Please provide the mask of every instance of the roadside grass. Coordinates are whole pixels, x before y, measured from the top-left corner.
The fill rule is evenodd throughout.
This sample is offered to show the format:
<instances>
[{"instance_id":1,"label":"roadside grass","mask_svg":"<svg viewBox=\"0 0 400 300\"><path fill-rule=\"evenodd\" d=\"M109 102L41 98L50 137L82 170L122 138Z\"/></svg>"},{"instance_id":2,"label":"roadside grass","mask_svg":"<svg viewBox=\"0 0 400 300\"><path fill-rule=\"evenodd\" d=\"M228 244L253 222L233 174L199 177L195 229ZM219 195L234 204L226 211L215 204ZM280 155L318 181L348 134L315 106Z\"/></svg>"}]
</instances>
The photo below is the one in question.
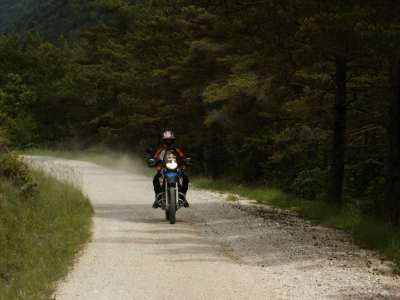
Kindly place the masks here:
<instances>
[{"instance_id":1,"label":"roadside grass","mask_svg":"<svg viewBox=\"0 0 400 300\"><path fill-rule=\"evenodd\" d=\"M50 299L55 288L55 283L66 275L77 253L90 238L92 209L86 197L73 185L53 178L40 171L32 171L32 175L37 187L36 192L29 197L23 194L18 186L4 179L0 179L0 299Z\"/></svg>"},{"instance_id":2,"label":"roadside grass","mask_svg":"<svg viewBox=\"0 0 400 300\"><path fill-rule=\"evenodd\" d=\"M302 217L313 220L324 226L340 229L350 233L355 243L363 248L377 251L381 255L386 258L391 260L395 263L394 272L400 274L400 228L391 225L375 218L363 215L360 209L353 203L347 205L343 210L324 202L316 200L312 201L299 198L284 192L277 189L259 186L252 187L239 184L226 180L215 180L203 177L193 178L192 183L199 188L209 189L225 193L231 193L228 197L229 201L234 201L236 194L242 197L255 200L262 204L266 204L296 212Z\"/></svg>"}]
</instances>

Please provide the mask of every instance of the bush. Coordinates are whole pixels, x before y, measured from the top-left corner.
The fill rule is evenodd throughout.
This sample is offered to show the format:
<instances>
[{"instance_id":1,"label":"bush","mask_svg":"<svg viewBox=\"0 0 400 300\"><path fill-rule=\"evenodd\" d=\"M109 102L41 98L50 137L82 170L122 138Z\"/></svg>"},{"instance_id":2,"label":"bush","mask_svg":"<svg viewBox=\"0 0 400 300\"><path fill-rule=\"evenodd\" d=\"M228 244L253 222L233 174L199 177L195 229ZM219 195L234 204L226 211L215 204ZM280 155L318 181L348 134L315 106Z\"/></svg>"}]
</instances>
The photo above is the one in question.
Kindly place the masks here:
<instances>
[{"instance_id":1,"label":"bush","mask_svg":"<svg viewBox=\"0 0 400 300\"><path fill-rule=\"evenodd\" d=\"M303 170L304 171L299 172L291 187L293 192L302 197L306 199L314 200L318 197L323 193L325 184L326 172L317 167L316 168Z\"/></svg>"},{"instance_id":2,"label":"bush","mask_svg":"<svg viewBox=\"0 0 400 300\"><path fill-rule=\"evenodd\" d=\"M370 181L368 188L366 190L366 200L363 204L363 212L370 215L372 214L382 216L384 211L384 197L385 185L386 181L383 176L380 176Z\"/></svg>"},{"instance_id":3,"label":"bush","mask_svg":"<svg viewBox=\"0 0 400 300\"><path fill-rule=\"evenodd\" d=\"M346 168L346 189L352 196L357 197L374 196L378 194L382 194L384 190L383 173L383 166L380 162L370 159L368 160L362 161L355 164L347 165Z\"/></svg>"},{"instance_id":4,"label":"bush","mask_svg":"<svg viewBox=\"0 0 400 300\"><path fill-rule=\"evenodd\" d=\"M17 154L13 153L8 153L3 155L0 159L0 176L2 177L16 186L17 186L21 193L27 196L31 196L35 193L37 186L27 165L19 158Z\"/></svg>"}]
</instances>

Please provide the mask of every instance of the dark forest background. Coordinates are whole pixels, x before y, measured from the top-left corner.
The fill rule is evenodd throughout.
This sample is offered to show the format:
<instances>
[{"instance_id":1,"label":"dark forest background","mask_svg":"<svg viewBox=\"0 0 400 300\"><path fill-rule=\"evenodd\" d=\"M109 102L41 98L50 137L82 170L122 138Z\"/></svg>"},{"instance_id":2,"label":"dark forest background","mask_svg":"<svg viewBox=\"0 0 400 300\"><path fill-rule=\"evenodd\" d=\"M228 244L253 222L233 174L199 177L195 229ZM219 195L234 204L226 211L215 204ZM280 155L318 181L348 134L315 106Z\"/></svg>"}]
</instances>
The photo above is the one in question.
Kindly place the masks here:
<instances>
[{"instance_id":1,"label":"dark forest background","mask_svg":"<svg viewBox=\"0 0 400 300\"><path fill-rule=\"evenodd\" d=\"M18 1L0 0L0 108L1 146L11 148L48 147L87 147L100 144L121 150L142 153L146 147L156 145L164 128L175 130L181 144L196 159L198 171L213 177L228 176L240 181L273 185L308 199L324 199L339 206L355 200L367 214L377 215L396 224L400 221L400 6L396 0L357 0L339 1L307 0L175 1L69 0Z\"/></svg>"}]
</instances>

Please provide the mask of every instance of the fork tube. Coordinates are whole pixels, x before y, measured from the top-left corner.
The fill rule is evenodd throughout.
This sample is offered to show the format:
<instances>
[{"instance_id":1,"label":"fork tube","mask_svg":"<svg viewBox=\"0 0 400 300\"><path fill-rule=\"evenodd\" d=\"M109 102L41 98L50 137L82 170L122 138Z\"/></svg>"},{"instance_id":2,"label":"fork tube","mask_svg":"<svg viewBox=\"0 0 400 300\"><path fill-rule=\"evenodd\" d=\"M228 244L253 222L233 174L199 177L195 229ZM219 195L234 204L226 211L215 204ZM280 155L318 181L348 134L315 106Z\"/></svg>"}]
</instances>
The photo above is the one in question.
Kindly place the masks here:
<instances>
[{"instance_id":1,"label":"fork tube","mask_svg":"<svg viewBox=\"0 0 400 300\"><path fill-rule=\"evenodd\" d=\"M180 184L176 183L176 204L180 203L179 202L179 185ZM177 209L179 206L180 205L176 205Z\"/></svg>"},{"instance_id":2,"label":"fork tube","mask_svg":"<svg viewBox=\"0 0 400 300\"><path fill-rule=\"evenodd\" d=\"M168 183L169 182L165 181L165 194L166 208L169 209L169 198L168 187Z\"/></svg>"}]
</instances>

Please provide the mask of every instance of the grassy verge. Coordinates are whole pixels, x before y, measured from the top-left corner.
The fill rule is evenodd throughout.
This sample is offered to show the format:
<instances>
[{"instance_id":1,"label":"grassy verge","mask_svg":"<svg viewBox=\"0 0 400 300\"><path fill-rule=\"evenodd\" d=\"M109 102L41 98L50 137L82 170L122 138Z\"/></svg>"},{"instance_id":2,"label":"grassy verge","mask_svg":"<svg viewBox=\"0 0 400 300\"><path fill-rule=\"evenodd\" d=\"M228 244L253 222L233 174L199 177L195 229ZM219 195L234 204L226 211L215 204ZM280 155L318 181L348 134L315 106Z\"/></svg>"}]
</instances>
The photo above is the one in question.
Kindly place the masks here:
<instances>
[{"instance_id":1,"label":"grassy verge","mask_svg":"<svg viewBox=\"0 0 400 300\"><path fill-rule=\"evenodd\" d=\"M380 220L363 215L356 205L348 205L345 209L341 210L322 201L311 201L299 198L276 189L258 186L250 187L223 180L213 180L206 178L196 178L192 181L198 188L204 188L227 193L236 194L247 198L256 200L260 203L267 204L277 207L294 211L303 217L317 221L320 224L326 226L344 230L352 234L353 239L355 243L364 248L374 250L383 256L395 262L395 272L400 273L400 229L392 226ZM236 197L228 197L233 200Z\"/></svg>"},{"instance_id":2,"label":"grassy verge","mask_svg":"<svg viewBox=\"0 0 400 300\"><path fill-rule=\"evenodd\" d=\"M75 256L82 246L90 237L90 231L92 210L87 200L79 190L70 184L58 181L40 172L32 172L32 176L37 185L36 192L30 196L24 195L18 186L5 179L0 179L0 299L50 299L55 287L54 283L67 274L68 270Z\"/></svg>"}]
</instances>

